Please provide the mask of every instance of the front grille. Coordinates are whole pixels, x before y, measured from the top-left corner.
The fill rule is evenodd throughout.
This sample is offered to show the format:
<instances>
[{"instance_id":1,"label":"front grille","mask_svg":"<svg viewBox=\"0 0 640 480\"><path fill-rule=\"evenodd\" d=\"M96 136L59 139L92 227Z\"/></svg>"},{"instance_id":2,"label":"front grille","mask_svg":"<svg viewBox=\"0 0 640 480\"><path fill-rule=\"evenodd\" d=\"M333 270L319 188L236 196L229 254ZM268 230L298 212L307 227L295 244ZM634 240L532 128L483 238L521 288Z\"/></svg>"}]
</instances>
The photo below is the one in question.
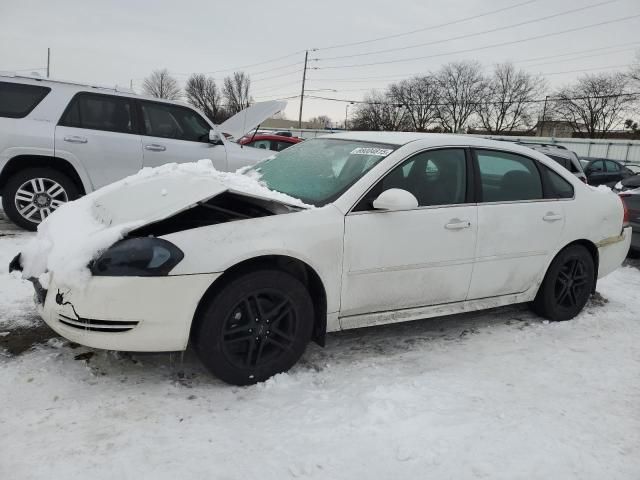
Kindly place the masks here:
<instances>
[{"instance_id":1,"label":"front grille","mask_svg":"<svg viewBox=\"0 0 640 480\"><path fill-rule=\"evenodd\" d=\"M74 319L65 315L59 314L58 317L58 321L66 326L82 330L100 332L109 332L113 333L130 331L138 325L139 321L126 321L104 320L91 319L80 317Z\"/></svg>"}]
</instances>

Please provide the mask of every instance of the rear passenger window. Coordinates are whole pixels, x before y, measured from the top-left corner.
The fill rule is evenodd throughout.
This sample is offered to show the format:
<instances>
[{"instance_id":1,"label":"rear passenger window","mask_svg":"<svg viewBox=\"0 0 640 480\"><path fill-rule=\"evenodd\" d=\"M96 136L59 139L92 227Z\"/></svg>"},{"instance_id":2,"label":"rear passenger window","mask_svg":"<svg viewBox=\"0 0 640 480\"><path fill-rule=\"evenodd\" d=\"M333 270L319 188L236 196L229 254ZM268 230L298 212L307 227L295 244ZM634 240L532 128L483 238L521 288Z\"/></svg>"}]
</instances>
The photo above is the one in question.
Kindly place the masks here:
<instances>
[{"instance_id":1,"label":"rear passenger window","mask_svg":"<svg viewBox=\"0 0 640 480\"><path fill-rule=\"evenodd\" d=\"M46 87L5 82L0 82L0 117L17 118L24 118L41 102L51 89Z\"/></svg>"},{"instance_id":2,"label":"rear passenger window","mask_svg":"<svg viewBox=\"0 0 640 480\"><path fill-rule=\"evenodd\" d=\"M71 127L125 133L136 133L133 101L125 97L121 97L88 93L80 93L74 97L60 120L59 125Z\"/></svg>"},{"instance_id":3,"label":"rear passenger window","mask_svg":"<svg viewBox=\"0 0 640 480\"><path fill-rule=\"evenodd\" d=\"M476 150L482 190L482 202L499 202L533 200L543 198L542 184L539 172L533 160L519 155L503 152L483 150Z\"/></svg>"},{"instance_id":4,"label":"rear passenger window","mask_svg":"<svg viewBox=\"0 0 640 480\"><path fill-rule=\"evenodd\" d=\"M549 192L545 195L549 198L573 198L574 194L573 186L560 175L549 168L545 166L542 166L544 173L546 176L548 188Z\"/></svg>"},{"instance_id":5,"label":"rear passenger window","mask_svg":"<svg viewBox=\"0 0 640 480\"><path fill-rule=\"evenodd\" d=\"M209 143L209 132L211 127L201 116L191 109L177 105L142 101L141 104L146 135L150 136L205 143ZM259 145L258 148L264 148Z\"/></svg>"},{"instance_id":6,"label":"rear passenger window","mask_svg":"<svg viewBox=\"0 0 640 480\"><path fill-rule=\"evenodd\" d=\"M565 168L569 168L569 164L570 164L569 160L563 157L558 156L554 155L547 155L548 157L552 159Z\"/></svg>"},{"instance_id":7,"label":"rear passenger window","mask_svg":"<svg viewBox=\"0 0 640 480\"><path fill-rule=\"evenodd\" d=\"M620 166L615 162L610 161L606 161L606 168L608 172L620 172Z\"/></svg>"}]
</instances>

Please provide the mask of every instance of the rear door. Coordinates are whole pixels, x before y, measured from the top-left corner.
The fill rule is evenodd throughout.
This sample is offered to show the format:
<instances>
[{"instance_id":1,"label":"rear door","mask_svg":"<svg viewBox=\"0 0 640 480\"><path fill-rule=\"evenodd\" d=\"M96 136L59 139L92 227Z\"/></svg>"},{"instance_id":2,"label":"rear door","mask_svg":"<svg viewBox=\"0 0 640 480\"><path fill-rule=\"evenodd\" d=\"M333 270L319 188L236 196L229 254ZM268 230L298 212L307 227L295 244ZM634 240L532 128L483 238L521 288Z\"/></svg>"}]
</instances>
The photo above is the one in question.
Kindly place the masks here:
<instances>
[{"instance_id":1,"label":"rear door","mask_svg":"<svg viewBox=\"0 0 640 480\"><path fill-rule=\"evenodd\" d=\"M548 171L569 187L567 195L574 196L571 185L550 169L530 158L522 155L494 150L479 150L474 150L474 160L480 187L480 201L478 205L478 237L476 248L475 263L468 298L475 299L523 292L532 286L540 276L550 256L556 251L565 223L563 202L545 195L543 176Z\"/></svg>"},{"instance_id":2,"label":"rear door","mask_svg":"<svg viewBox=\"0 0 640 480\"><path fill-rule=\"evenodd\" d=\"M168 163L179 163L192 162L204 159L210 159L216 169L223 171L227 170L227 159L224 145L214 145L209 142L209 133L211 126L202 116L195 111L187 107L173 104L143 100L139 100L142 125L143 162L145 167L155 167Z\"/></svg>"},{"instance_id":3,"label":"rear door","mask_svg":"<svg viewBox=\"0 0 640 480\"><path fill-rule=\"evenodd\" d=\"M95 189L138 172L142 166L142 155L141 138L139 134L134 100L128 97L85 92L81 92L74 96L55 128L55 154L64 158L76 157L85 168Z\"/></svg>"}]
</instances>

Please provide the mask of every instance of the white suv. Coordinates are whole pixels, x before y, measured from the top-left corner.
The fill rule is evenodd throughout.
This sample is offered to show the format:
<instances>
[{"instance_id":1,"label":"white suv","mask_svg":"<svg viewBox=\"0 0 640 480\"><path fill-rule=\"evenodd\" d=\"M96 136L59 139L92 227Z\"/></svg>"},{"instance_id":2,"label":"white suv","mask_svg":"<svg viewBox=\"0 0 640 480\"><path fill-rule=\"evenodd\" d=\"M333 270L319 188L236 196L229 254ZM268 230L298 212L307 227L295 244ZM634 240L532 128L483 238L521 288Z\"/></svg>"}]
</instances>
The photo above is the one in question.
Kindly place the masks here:
<instances>
[{"instance_id":1,"label":"white suv","mask_svg":"<svg viewBox=\"0 0 640 480\"><path fill-rule=\"evenodd\" d=\"M227 140L227 136L238 138L257 127L263 120L283 109L287 102L275 101L256 104L216 127L204 114L186 104L140 96L132 92L29 77L0 74L0 193L5 214L18 225L32 230L53 211L65 202L132 174L147 166L152 167L171 162L188 162L209 158L218 170L233 171L243 166L254 164L274 153L250 147L243 147Z\"/></svg>"}]
</instances>

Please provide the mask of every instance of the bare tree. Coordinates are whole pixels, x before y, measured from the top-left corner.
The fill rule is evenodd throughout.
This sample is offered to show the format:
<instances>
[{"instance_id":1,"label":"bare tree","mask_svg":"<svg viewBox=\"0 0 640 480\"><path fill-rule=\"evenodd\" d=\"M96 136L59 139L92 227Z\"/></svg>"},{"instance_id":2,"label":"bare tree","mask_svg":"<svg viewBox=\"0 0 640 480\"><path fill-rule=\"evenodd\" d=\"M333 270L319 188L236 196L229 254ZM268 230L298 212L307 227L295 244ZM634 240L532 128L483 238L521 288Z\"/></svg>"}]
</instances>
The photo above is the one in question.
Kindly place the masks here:
<instances>
[{"instance_id":1,"label":"bare tree","mask_svg":"<svg viewBox=\"0 0 640 480\"><path fill-rule=\"evenodd\" d=\"M143 88L145 94L158 98L173 100L180 98L181 94L179 85L175 78L170 75L168 70L166 69L152 71L152 74L144 79Z\"/></svg>"},{"instance_id":2,"label":"bare tree","mask_svg":"<svg viewBox=\"0 0 640 480\"><path fill-rule=\"evenodd\" d=\"M523 70L518 70L510 63L504 63L495 66L492 76L487 80L484 98L477 106L477 113L484 128L493 134L508 132L526 125L530 125L538 107L533 101L545 90L545 81Z\"/></svg>"},{"instance_id":3,"label":"bare tree","mask_svg":"<svg viewBox=\"0 0 640 480\"><path fill-rule=\"evenodd\" d=\"M621 73L602 73L582 76L574 84L564 87L558 91L554 100L554 111L557 116L569 123L575 132L585 132L589 138L603 137L609 131L622 123L626 114L635 100L627 91L628 77Z\"/></svg>"},{"instance_id":4,"label":"bare tree","mask_svg":"<svg viewBox=\"0 0 640 480\"><path fill-rule=\"evenodd\" d=\"M203 111L212 122L219 123L224 120L226 116L221 104L222 100L221 96L214 79L203 74L192 74L186 82L185 93L187 100L190 104Z\"/></svg>"},{"instance_id":5,"label":"bare tree","mask_svg":"<svg viewBox=\"0 0 640 480\"><path fill-rule=\"evenodd\" d=\"M389 96L392 102L402 105L411 124L413 130L421 132L426 131L429 126L438 117L438 103L440 96L438 84L432 76L422 76L400 81L398 84L392 84L389 89Z\"/></svg>"},{"instance_id":6,"label":"bare tree","mask_svg":"<svg viewBox=\"0 0 640 480\"><path fill-rule=\"evenodd\" d=\"M374 90L365 95L363 102L356 107L351 122L352 128L356 130L374 130L399 131L408 129L410 126L405 108L400 104L393 102L388 93L381 93Z\"/></svg>"},{"instance_id":7,"label":"bare tree","mask_svg":"<svg viewBox=\"0 0 640 480\"><path fill-rule=\"evenodd\" d=\"M445 130L456 133L464 129L469 119L475 111L478 104L482 101L485 89L485 80L482 74L482 68L480 64L475 62L456 62L445 65L437 72L436 77L440 92L440 104L438 110L438 118Z\"/></svg>"},{"instance_id":8,"label":"bare tree","mask_svg":"<svg viewBox=\"0 0 640 480\"><path fill-rule=\"evenodd\" d=\"M250 95L250 86L251 82L249 76L243 72L234 72L232 76L225 77L223 87L223 93L226 103L226 107L230 114L232 115L250 106L253 101Z\"/></svg>"},{"instance_id":9,"label":"bare tree","mask_svg":"<svg viewBox=\"0 0 640 480\"><path fill-rule=\"evenodd\" d=\"M312 128L330 128L332 123L331 118L326 115L321 115L311 119L309 122L312 126Z\"/></svg>"}]
</instances>

